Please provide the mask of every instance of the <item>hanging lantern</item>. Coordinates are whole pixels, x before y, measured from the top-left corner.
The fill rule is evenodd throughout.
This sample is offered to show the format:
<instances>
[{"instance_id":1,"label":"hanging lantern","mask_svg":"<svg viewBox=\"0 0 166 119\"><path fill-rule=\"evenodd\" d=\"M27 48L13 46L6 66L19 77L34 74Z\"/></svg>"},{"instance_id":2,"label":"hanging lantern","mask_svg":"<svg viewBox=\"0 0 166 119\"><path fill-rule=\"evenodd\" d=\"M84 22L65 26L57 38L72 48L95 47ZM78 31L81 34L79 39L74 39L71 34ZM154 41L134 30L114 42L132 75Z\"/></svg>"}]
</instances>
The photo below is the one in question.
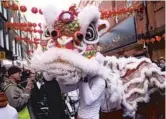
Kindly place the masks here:
<instances>
[{"instance_id":1,"label":"hanging lantern","mask_svg":"<svg viewBox=\"0 0 166 119\"><path fill-rule=\"evenodd\" d=\"M151 38L150 42L151 41L153 44L155 42L155 38Z\"/></svg>"},{"instance_id":2,"label":"hanging lantern","mask_svg":"<svg viewBox=\"0 0 166 119\"><path fill-rule=\"evenodd\" d=\"M28 25L28 27L32 27L33 25L33 23L29 22Z\"/></svg>"},{"instance_id":3,"label":"hanging lantern","mask_svg":"<svg viewBox=\"0 0 166 119\"><path fill-rule=\"evenodd\" d=\"M36 42L40 40L38 38L34 38L35 43Z\"/></svg>"},{"instance_id":4,"label":"hanging lantern","mask_svg":"<svg viewBox=\"0 0 166 119\"><path fill-rule=\"evenodd\" d=\"M23 28L24 27L27 27L27 23L22 23Z\"/></svg>"},{"instance_id":5,"label":"hanging lantern","mask_svg":"<svg viewBox=\"0 0 166 119\"><path fill-rule=\"evenodd\" d=\"M41 29L41 23L38 23L38 25Z\"/></svg>"},{"instance_id":6,"label":"hanging lantern","mask_svg":"<svg viewBox=\"0 0 166 119\"><path fill-rule=\"evenodd\" d=\"M35 23L33 23L33 27L36 27L38 25Z\"/></svg>"},{"instance_id":7,"label":"hanging lantern","mask_svg":"<svg viewBox=\"0 0 166 119\"><path fill-rule=\"evenodd\" d=\"M15 11L19 9L17 8L19 8L17 4L13 3L11 8L13 8L11 9Z\"/></svg>"},{"instance_id":8,"label":"hanging lantern","mask_svg":"<svg viewBox=\"0 0 166 119\"><path fill-rule=\"evenodd\" d=\"M149 44L150 40L148 39L146 39L146 43Z\"/></svg>"},{"instance_id":9,"label":"hanging lantern","mask_svg":"<svg viewBox=\"0 0 166 119\"><path fill-rule=\"evenodd\" d=\"M41 9L39 9L39 12L42 16L43 13Z\"/></svg>"},{"instance_id":10,"label":"hanging lantern","mask_svg":"<svg viewBox=\"0 0 166 119\"><path fill-rule=\"evenodd\" d=\"M29 28L27 28L27 32L30 32L32 30Z\"/></svg>"},{"instance_id":11,"label":"hanging lantern","mask_svg":"<svg viewBox=\"0 0 166 119\"><path fill-rule=\"evenodd\" d=\"M40 43L40 44L42 47L46 47L47 45L47 41L46 40L42 40Z\"/></svg>"},{"instance_id":12,"label":"hanging lantern","mask_svg":"<svg viewBox=\"0 0 166 119\"><path fill-rule=\"evenodd\" d=\"M43 31L42 30L38 30L39 35L40 34L43 34Z\"/></svg>"},{"instance_id":13,"label":"hanging lantern","mask_svg":"<svg viewBox=\"0 0 166 119\"><path fill-rule=\"evenodd\" d=\"M160 42L161 38L160 36L155 36L156 40L156 41Z\"/></svg>"},{"instance_id":14,"label":"hanging lantern","mask_svg":"<svg viewBox=\"0 0 166 119\"><path fill-rule=\"evenodd\" d=\"M12 27L14 30L17 26L17 23L13 23Z\"/></svg>"},{"instance_id":15,"label":"hanging lantern","mask_svg":"<svg viewBox=\"0 0 166 119\"><path fill-rule=\"evenodd\" d=\"M39 10L35 7L34 7L31 9L32 13L36 14L38 11Z\"/></svg>"},{"instance_id":16,"label":"hanging lantern","mask_svg":"<svg viewBox=\"0 0 166 119\"><path fill-rule=\"evenodd\" d=\"M2 1L2 4L5 9L9 9L11 7L10 2L11 1Z\"/></svg>"},{"instance_id":17,"label":"hanging lantern","mask_svg":"<svg viewBox=\"0 0 166 119\"><path fill-rule=\"evenodd\" d=\"M27 11L27 7L23 5L20 6L20 11L22 12L26 12Z\"/></svg>"},{"instance_id":18,"label":"hanging lantern","mask_svg":"<svg viewBox=\"0 0 166 119\"><path fill-rule=\"evenodd\" d=\"M32 31L35 33L38 31L35 29Z\"/></svg>"},{"instance_id":19,"label":"hanging lantern","mask_svg":"<svg viewBox=\"0 0 166 119\"><path fill-rule=\"evenodd\" d=\"M27 55L29 55L33 52L30 50L28 50L26 51Z\"/></svg>"},{"instance_id":20,"label":"hanging lantern","mask_svg":"<svg viewBox=\"0 0 166 119\"><path fill-rule=\"evenodd\" d=\"M140 44L144 44L145 40L143 39L139 39L141 40L138 40L139 45Z\"/></svg>"},{"instance_id":21,"label":"hanging lantern","mask_svg":"<svg viewBox=\"0 0 166 119\"><path fill-rule=\"evenodd\" d=\"M33 31L34 30L29 28L29 32L32 33Z\"/></svg>"}]
</instances>

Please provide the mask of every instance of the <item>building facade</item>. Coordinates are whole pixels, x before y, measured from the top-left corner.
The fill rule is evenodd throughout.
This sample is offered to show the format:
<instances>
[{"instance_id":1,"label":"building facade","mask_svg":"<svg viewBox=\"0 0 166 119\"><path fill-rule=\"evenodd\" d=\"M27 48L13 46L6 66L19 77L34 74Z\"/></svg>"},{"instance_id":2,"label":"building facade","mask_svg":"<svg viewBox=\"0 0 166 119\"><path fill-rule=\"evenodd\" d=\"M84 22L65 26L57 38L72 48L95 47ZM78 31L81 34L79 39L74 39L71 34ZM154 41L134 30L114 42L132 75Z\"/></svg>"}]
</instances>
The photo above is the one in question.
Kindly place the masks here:
<instances>
[{"instance_id":1,"label":"building facade","mask_svg":"<svg viewBox=\"0 0 166 119\"><path fill-rule=\"evenodd\" d=\"M19 65L22 63L19 63L24 61L24 62L28 60L29 62L29 58L26 52L29 48L29 47L25 42L21 41L15 39L15 37L19 36L20 37L26 37L31 38L32 36L27 34L27 33L20 30L15 30L11 28L5 28L5 22L17 23L21 23L28 22L24 14L22 13L18 10L15 11L11 9L7 9L3 8L2 2L0 2L0 10L1 8L0 15L0 37L1 35L0 44L1 50L5 50L6 52L6 57L3 61L4 66L7 60L7 63L15 65ZM19 2L16 0L11 0L10 3L11 4L15 3L16 4L19 6Z\"/></svg>"},{"instance_id":2,"label":"building facade","mask_svg":"<svg viewBox=\"0 0 166 119\"><path fill-rule=\"evenodd\" d=\"M81 1L79 5L82 8L87 5L92 4L98 6L101 11L117 10L118 9L125 8L129 8L133 6L134 5L138 5L143 7L142 11L135 14L130 15L126 14L127 15L122 15L112 16L106 19L110 22L111 29L110 27L110 31L115 28L121 26L122 22L124 25L126 21L129 17L134 17L135 36L135 42L129 44L124 46L118 47L114 49L110 50L106 50L102 52L104 54L109 56L114 55L119 57L124 56L128 57L129 56L137 56L135 57L145 56L149 57L153 60L155 60L160 57L165 57L165 41L163 37L160 41L161 42L148 43L140 44L139 41L142 37L146 39L150 39L151 38L159 35L159 36L165 33L165 1L133 1L129 0L123 1L99 1L97 4L96 1L90 1ZM108 47L112 47L111 45Z\"/></svg>"},{"instance_id":3,"label":"building facade","mask_svg":"<svg viewBox=\"0 0 166 119\"><path fill-rule=\"evenodd\" d=\"M7 9L3 8L1 1L0 4L0 51L5 53L4 57L1 59L1 64L3 64L2 59L3 61L5 60L9 60L10 63L13 59L13 55L11 42L10 37L11 39L10 35L12 34L9 33L9 29L6 29L4 23L8 21L8 19L9 11Z\"/></svg>"}]
</instances>

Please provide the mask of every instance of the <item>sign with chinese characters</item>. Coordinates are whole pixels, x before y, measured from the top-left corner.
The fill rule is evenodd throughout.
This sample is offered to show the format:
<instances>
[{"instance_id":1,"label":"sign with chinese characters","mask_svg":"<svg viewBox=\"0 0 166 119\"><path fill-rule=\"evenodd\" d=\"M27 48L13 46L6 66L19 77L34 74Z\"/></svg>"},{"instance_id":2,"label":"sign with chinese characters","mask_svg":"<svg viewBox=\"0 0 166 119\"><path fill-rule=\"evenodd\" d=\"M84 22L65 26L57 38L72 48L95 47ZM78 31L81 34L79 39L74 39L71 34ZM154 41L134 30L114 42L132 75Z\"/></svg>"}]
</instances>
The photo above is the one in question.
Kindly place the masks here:
<instances>
[{"instance_id":1,"label":"sign with chinese characters","mask_svg":"<svg viewBox=\"0 0 166 119\"><path fill-rule=\"evenodd\" d=\"M136 36L136 32L135 21L134 16L132 16L128 18L118 24L114 27L107 33L100 37L100 41L99 42L101 53L104 53L118 49L128 45L136 42L137 40Z\"/></svg>"}]
</instances>

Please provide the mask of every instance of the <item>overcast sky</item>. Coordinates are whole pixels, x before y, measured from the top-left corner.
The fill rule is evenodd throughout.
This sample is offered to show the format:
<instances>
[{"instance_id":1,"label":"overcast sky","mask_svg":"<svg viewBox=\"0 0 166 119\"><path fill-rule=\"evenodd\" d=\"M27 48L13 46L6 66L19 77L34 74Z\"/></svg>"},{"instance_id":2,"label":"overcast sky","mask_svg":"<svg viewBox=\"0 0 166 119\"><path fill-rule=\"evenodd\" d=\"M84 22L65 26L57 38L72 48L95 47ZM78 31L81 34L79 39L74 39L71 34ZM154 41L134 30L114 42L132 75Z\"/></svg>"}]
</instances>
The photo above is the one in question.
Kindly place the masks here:
<instances>
[{"instance_id":1,"label":"overcast sky","mask_svg":"<svg viewBox=\"0 0 166 119\"><path fill-rule=\"evenodd\" d=\"M68 7L74 3L79 4L80 0L19 0L20 5L24 5L28 7L26 8L28 9L26 13L25 14L27 18L30 22L34 22L37 23L42 22L43 24L44 18L42 14L41 16L38 12L38 14L34 14L31 12L31 8L33 7L42 8L46 6L47 4L51 4L49 3L56 5L54 6L58 6L58 8L66 10L64 9L68 9Z\"/></svg>"}]
</instances>

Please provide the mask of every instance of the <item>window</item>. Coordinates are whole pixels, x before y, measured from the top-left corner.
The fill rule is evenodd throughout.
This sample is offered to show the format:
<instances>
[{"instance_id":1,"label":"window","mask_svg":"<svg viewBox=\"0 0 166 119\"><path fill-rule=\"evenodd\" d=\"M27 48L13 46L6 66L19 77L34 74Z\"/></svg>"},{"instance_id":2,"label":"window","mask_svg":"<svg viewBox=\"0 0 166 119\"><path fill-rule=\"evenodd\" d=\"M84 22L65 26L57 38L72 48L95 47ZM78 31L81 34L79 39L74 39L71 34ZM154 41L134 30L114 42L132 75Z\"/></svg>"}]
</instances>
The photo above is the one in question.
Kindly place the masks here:
<instances>
[{"instance_id":1,"label":"window","mask_svg":"<svg viewBox=\"0 0 166 119\"><path fill-rule=\"evenodd\" d=\"M119 17L117 15L115 18L115 22L118 23L119 21Z\"/></svg>"},{"instance_id":2,"label":"window","mask_svg":"<svg viewBox=\"0 0 166 119\"><path fill-rule=\"evenodd\" d=\"M16 48L16 54L18 57L19 53L19 43L17 41Z\"/></svg>"},{"instance_id":3,"label":"window","mask_svg":"<svg viewBox=\"0 0 166 119\"><path fill-rule=\"evenodd\" d=\"M2 14L2 3L0 1L0 11Z\"/></svg>"},{"instance_id":4,"label":"window","mask_svg":"<svg viewBox=\"0 0 166 119\"><path fill-rule=\"evenodd\" d=\"M12 24L14 21L12 16L11 19Z\"/></svg>"},{"instance_id":5,"label":"window","mask_svg":"<svg viewBox=\"0 0 166 119\"><path fill-rule=\"evenodd\" d=\"M10 35L6 34L6 40L5 38L6 42L6 49L9 50L9 36Z\"/></svg>"},{"instance_id":6,"label":"window","mask_svg":"<svg viewBox=\"0 0 166 119\"><path fill-rule=\"evenodd\" d=\"M4 7L3 9L4 13L4 16L7 20L7 11Z\"/></svg>"},{"instance_id":7,"label":"window","mask_svg":"<svg viewBox=\"0 0 166 119\"><path fill-rule=\"evenodd\" d=\"M0 30L0 43L1 47L4 47L4 41L3 34L3 30Z\"/></svg>"},{"instance_id":8,"label":"window","mask_svg":"<svg viewBox=\"0 0 166 119\"><path fill-rule=\"evenodd\" d=\"M16 55L15 42L15 40L12 40L12 46L13 50L12 50L14 55Z\"/></svg>"},{"instance_id":9,"label":"window","mask_svg":"<svg viewBox=\"0 0 166 119\"><path fill-rule=\"evenodd\" d=\"M126 5L127 7L131 7L132 5L132 0L126 0Z\"/></svg>"},{"instance_id":10,"label":"window","mask_svg":"<svg viewBox=\"0 0 166 119\"><path fill-rule=\"evenodd\" d=\"M19 55L21 58L21 44L19 42Z\"/></svg>"}]
</instances>

